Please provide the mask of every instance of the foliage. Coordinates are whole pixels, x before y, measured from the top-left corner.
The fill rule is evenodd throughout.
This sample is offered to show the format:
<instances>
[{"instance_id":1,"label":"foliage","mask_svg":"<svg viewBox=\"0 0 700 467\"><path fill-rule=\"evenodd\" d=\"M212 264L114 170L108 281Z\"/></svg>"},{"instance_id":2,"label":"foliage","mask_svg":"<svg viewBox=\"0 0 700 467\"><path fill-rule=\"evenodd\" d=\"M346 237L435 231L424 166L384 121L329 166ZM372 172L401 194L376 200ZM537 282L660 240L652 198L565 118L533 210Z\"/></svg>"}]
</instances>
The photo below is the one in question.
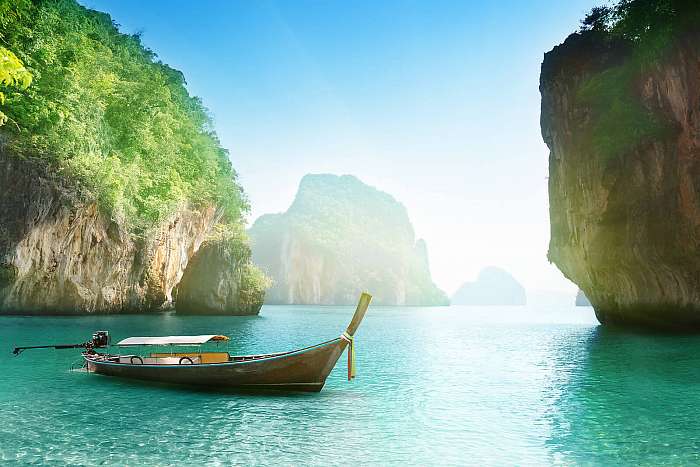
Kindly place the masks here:
<instances>
[{"instance_id":1,"label":"foliage","mask_svg":"<svg viewBox=\"0 0 700 467\"><path fill-rule=\"evenodd\" d=\"M581 31L608 31L612 21L613 9L606 6L593 7L591 12L587 14L582 22Z\"/></svg>"},{"instance_id":2,"label":"foliage","mask_svg":"<svg viewBox=\"0 0 700 467\"><path fill-rule=\"evenodd\" d=\"M294 230L317 243L319 247L331 253L364 254L360 251L352 253L350 245L364 245L363 250L374 249L384 252L389 255L407 255L406 249L411 250L414 244L414 231L404 207L388 194L368 186L353 176L307 175L302 180L296 197L288 212Z\"/></svg>"},{"instance_id":3,"label":"foliage","mask_svg":"<svg viewBox=\"0 0 700 467\"><path fill-rule=\"evenodd\" d=\"M667 29L675 23L683 20L678 14L688 13L688 9L694 2L689 2L685 0L620 0L613 10L613 27L618 33L636 40L652 34L661 29Z\"/></svg>"},{"instance_id":4,"label":"foliage","mask_svg":"<svg viewBox=\"0 0 700 467\"><path fill-rule=\"evenodd\" d=\"M257 267L251 263L247 263L242 267L239 288L239 301L241 305L253 306L263 302L266 290L270 288L272 284L271 279L267 276Z\"/></svg>"},{"instance_id":5,"label":"foliage","mask_svg":"<svg viewBox=\"0 0 700 467\"><path fill-rule=\"evenodd\" d=\"M594 111L594 119L588 140L592 150L608 161L625 154L642 143L661 136L670 129L663 124L663 120L644 107L636 89L638 77L685 31L700 20L700 4L695 0L622 0L613 6L594 7L582 22L581 33L594 35L598 40L623 42L631 46L632 54L624 63L596 74L581 85L577 97Z\"/></svg>"},{"instance_id":6,"label":"foliage","mask_svg":"<svg viewBox=\"0 0 700 467\"><path fill-rule=\"evenodd\" d=\"M18 125L5 127L12 153L21 157L41 158L55 165L61 173L74 179L98 199L101 207L113 217L127 220L136 230L144 230L165 218L178 204L189 203L194 205L215 204L223 209L225 222L237 223L248 210L248 205L228 157L213 131L211 119L199 99L189 95L183 75L158 60L155 53L142 46L139 35L122 35L108 15L82 7L74 0L47 0L39 2L0 0L0 40L14 51L34 78L31 86L24 92L7 92L8 116Z\"/></svg>"},{"instance_id":7,"label":"foliage","mask_svg":"<svg viewBox=\"0 0 700 467\"><path fill-rule=\"evenodd\" d=\"M0 47L0 86L9 87L17 87L22 89L26 89L30 85L32 80L32 75L26 69L20 60L16 57L14 53L4 47ZM7 115L0 111L0 127L8 120ZM0 105L5 104L5 94L0 91Z\"/></svg>"},{"instance_id":8,"label":"foliage","mask_svg":"<svg viewBox=\"0 0 700 467\"><path fill-rule=\"evenodd\" d=\"M645 108L635 94L634 85L634 73L637 68L629 64L624 64L598 73L585 82L579 89L577 97L588 105L595 114L588 139L588 143L593 151L608 162L625 154L642 142L662 136L666 130L661 119Z\"/></svg>"},{"instance_id":9,"label":"foliage","mask_svg":"<svg viewBox=\"0 0 700 467\"><path fill-rule=\"evenodd\" d=\"M697 24L700 19L700 3L695 0L621 0L613 6L606 6L594 7L582 22L581 31L594 31L607 33L611 38L627 40L636 45L636 52L650 56L657 56L670 43L673 38L678 36L690 27Z\"/></svg>"},{"instance_id":10,"label":"foliage","mask_svg":"<svg viewBox=\"0 0 700 467\"><path fill-rule=\"evenodd\" d=\"M238 263L240 264L239 299L241 304L251 305L262 302L265 292L272 284L272 280L251 262L252 253L250 248L248 235L241 224L220 224L215 226L206 243L218 247L220 257L229 258L233 268Z\"/></svg>"}]
</instances>

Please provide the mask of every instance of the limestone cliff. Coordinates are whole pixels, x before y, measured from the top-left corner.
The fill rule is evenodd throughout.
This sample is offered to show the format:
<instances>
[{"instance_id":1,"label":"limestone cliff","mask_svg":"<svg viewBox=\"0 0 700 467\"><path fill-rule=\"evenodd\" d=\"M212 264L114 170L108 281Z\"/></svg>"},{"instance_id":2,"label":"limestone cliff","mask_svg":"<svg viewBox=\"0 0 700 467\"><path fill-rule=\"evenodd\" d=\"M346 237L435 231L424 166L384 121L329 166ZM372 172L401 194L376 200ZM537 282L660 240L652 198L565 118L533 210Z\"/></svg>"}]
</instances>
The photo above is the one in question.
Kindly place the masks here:
<instances>
[{"instance_id":1,"label":"limestone cliff","mask_svg":"<svg viewBox=\"0 0 700 467\"><path fill-rule=\"evenodd\" d=\"M648 55L642 63L635 54L634 43L594 31L570 35L564 43L545 55L540 84L542 99L541 125L543 138L549 148L549 186L551 233L549 257L569 279L576 283L590 300L601 323L700 330L700 140L700 34L692 31L675 35L656 56L648 57L650 48L642 49Z\"/></svg>"},{"instance_id":2,"label":"limestone cliff","mask_svg":"<svg viewBox=\"0 0 700 467\"><path fill-rule=\"evenodd\" d=\"M254 262L272 277L273 284L267 295L267 303L298 304L354 304L361 290L367 290L374 294L374 303L389 305L442 305L447 303L447 297L433 284L428 266L427 249L423 240L416 241L414 231L404 207L389 195L366 185L353 176L307 175L302 179L295 200L286 213L260 216L250 230Z\"/></svg>"},{"instance_id":3,"label":"limestone cliff","mask_svg":"<svg viewBox=\"0 0 700 467\"><path fill-rule=\"evenodd\" d=\"M257 286L259 279L259 272L251 262L251 250L243 235L228 236L215 235L205 241L191 260L177 288L176 308L179 313L208 314L226 314L247 315L258 314L262 305L266 288Z\"/></svg>"},{"instance_id":4,"label":"limestone cliff","mask_svg":"<svg viewBox=\"0 0 700 467\"><path fill-rule=\"evenodd\" d=\"M0 195L0 312L9 313L142 312L170 307L173 301L172 292L188 268L189 262L218 220L219 215L214 207L196 208L183 206L149 233L143 236L134 235L117 222L102 214L94 200L81 196L81 190L68 182L45 163L10 157L0 148L0 185L3 189ZM241 265L219 261L212 268L236 270ZM228 308L236 308L233 301Z\"/></svg>"},{"instance_id":5,"label":"limestone cliff","mask_svg":"<svg viewBox=\"0 0 700 467\"><path fill-rule=\"evenodd\" d=\"M188 92L184 74L168 65L141 43L140 34L124 34L108 14L83 7L75 0L53 2L11 1L1 3L0 132L0 313L140 312L172 307L175 289L202 243L210 238L214 228L230 231L241 230L250 207L229 156L216 135L211 117L201 100ZM197 273L219 278L219 289L185 287L190 305L216 302L228 313L258 309L247 300L240 302L241 296L257 296L264 291L264 278L251 266L249 251L233 250L223 258L210 258L206 267L198 266ZM226 287L231 293L220 295Z\"/></svg>"}]
</instances>

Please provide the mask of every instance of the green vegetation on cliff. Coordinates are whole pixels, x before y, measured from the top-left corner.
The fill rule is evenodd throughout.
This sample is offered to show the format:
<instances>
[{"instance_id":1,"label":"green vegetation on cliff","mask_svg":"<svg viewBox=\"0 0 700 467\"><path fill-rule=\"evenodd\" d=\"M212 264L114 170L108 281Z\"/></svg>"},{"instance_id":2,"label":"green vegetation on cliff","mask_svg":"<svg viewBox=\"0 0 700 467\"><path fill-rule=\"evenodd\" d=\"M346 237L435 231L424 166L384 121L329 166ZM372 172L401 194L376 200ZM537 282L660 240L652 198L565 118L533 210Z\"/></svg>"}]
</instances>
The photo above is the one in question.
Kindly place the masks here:
<instances>
[{"instance_id":1,"label":"green vegetation on cliff","mask_svg":"<svg viewBox=\"0 0 700 467\"><path fill-rule=\"evenodd\" d=\"M607 162L622 156L643 142L662 136L667 129L660 123L660 119L640 104L640 99L636 96L635 81L639 68L633 61L604 71L587 80L581 87L577 97L587 104L593 111L596 117L590 130L589 144L591 148Z\"/></svg>"},{"instance_id":2,"label":"green vegetation on cliff","mask_svg":"<svg viewBox=\"0 0 700 467\"><path fill-rule=\"evenodd\" d=\"M225 149L220 145L207 112L198 98L189 95L183 75L158 60L155 53L142 46L139 36L121 34L109 15L82 7L74 0L0 0L0 43L7 47L0 49L0 85L6 101L0 108L10 123L3 127L3 139L7 151L18 157L43 159L64 176L70 178L98 200L102 209L114 218L126 220L135 230L144 230L167 217L179 204L215 204L223 209L225 222L237 223L249 208ZM34 80L28 88L28 75L14 78L19 87L3 79L2 56L15 57L19 66L23 65Z\"/></svg>"},{"instance_id":3,"label":"green vegetation on cliff","mask_svg":"<svg viewBox=\"0 0 700 467\"><path fill-rule=\"evenodd\" d=\"M189 264L178 287L176 304L177 312L213 314L257 314L262 306L266 290L270 285L270 281L251 261L252 254L246 233L241 226L215 226L213 234L204 242Z\"/></svg>"},{"instance_id":4,"label":"green vegetation on cliff","mask_svg":"<svg viewBox=\"0 0 700 467\"><path fill-rule=\"evenodd\" d=\"M256 266L251 262L252 254L249 237L243 225L239 224L220 224L214 227L213 231L207 239L205 244L216 249L217 253L217 261L239 264L237 269L239 275L236 282L237 292L239 294L238 303L247 306L261 305L265 295L265 291L272 285L271 280ZM223 271L226 268L218 268Z\"/></svg>"},{"instance_id":5,"label":"green vegetation on cliff","mask_svg":"<svg viewBox=\"0 0 700 467\"><path fill-rule=\"evenodd\" d=\"M690 27L697 24L700 19L700 3L695 0L621 0L615 6L594 7L582 22L581 33L600 43L616 44L618 49L623 46L630 52L620 64L592 76L582 84L577 97L593 111L594 119L586 139L590 150L598 154L606 161L612 161L627 154L640 144L659 138L672 129L662 124L663 119L641 106L639 96L639 77L650 66Z\"/></svg>"},{"instance_id":6,"label":"green vegetation on cliff","mask_svg":"<svg viewBox=\"0 0 700 467\"><path fill-rule=\"evenodd\" d=\"M612 37L626 40L640 47L638 53L653 56L671 44L672 40L697 23L700 18L700 6L696 0L620 0L613 6L606 6L596 7L583 19L581 30L604 33Z\"/></svg>"},{"instance_id":7,"label":"green vegetation on cliff","mask_svg":"<svg viewBox=\"0 0 700 467\"><path fill-rule=\"evenodd\" d=\"M26 69L20 60L10 51L3 47L0 47L0 86L5 87L14 87L22 89L26 89L31 84L32 76ZM8 119L7 115L0 111L0 125L4 125ZM5 94L0 91L0 105L5 104Z\"/></svg>"}]
</instances>

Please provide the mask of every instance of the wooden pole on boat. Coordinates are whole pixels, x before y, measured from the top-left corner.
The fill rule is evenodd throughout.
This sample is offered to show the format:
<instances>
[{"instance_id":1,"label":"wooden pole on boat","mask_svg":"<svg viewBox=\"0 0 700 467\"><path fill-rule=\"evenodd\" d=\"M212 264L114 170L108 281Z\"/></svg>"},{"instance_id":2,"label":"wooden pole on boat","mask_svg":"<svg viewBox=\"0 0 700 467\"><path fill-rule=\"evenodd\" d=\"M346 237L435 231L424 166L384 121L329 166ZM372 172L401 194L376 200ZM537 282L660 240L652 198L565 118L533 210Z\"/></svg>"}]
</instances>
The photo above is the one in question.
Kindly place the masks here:
<instances>
[{"instance_id":1,"label":"wooden pole on boat","mask_svg":"<svg viewBox=\"0 0 700 467\"><path fill-rule=\"evenodd\" d=\"M369 293L363 292L361 296L355 312L352 319L345 332L350 336L354 336L355 333L365 315L369 305L372 299L372 297Z\"/></svg>"},{"instance_id":2,"label":"wooden pole on boat","mask_svg":"<svg viewBox=\"0 0 700 467\"><path fill-rule=\"evenodd\" d=\"M348 351L348 379L349 381L355 378L356 372L354 334L359 326L365 315L372 298L370 294L363 292L361 296L355 312L352 319L345 332L341 335L341 339L347 341L349 346Z\"/></svg>"}]
</instances>

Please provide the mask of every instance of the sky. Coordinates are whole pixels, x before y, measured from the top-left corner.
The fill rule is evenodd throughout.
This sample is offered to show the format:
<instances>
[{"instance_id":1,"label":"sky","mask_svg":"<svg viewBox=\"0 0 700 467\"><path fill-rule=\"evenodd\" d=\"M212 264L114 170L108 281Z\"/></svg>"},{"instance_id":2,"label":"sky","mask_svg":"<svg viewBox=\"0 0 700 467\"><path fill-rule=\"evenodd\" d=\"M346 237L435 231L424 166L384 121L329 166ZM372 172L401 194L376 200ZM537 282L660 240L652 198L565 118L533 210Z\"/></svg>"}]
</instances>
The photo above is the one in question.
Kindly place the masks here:
<instances>
[{"instance_id":1,"label":"sky","mask_svg":"<svg viewBox=\"0 0 700 467\"><path fill-rule=\"evenodd\" d=\"M573 296L577 290L546 258L549 235L547 184L548 151L540 135L539 71L544 54L576 30L585 13L601 0L559 0L445 1L441 0L321 1L259 1L81 0L82 5L109 13L125 33L141 33L143 43L157 53L161 60L184 73L191 93L200 97L212 113L219 138L228 150L252 206L250 224L261 214L285 211L292 202L301 178L308 173L352 174L403 202L418 236L427 241L433 280L450 295L462 282L474 280L483 266L499 266L511 272L526 288L530 299L540 296Z\"/></svg>"}]
</instances>

